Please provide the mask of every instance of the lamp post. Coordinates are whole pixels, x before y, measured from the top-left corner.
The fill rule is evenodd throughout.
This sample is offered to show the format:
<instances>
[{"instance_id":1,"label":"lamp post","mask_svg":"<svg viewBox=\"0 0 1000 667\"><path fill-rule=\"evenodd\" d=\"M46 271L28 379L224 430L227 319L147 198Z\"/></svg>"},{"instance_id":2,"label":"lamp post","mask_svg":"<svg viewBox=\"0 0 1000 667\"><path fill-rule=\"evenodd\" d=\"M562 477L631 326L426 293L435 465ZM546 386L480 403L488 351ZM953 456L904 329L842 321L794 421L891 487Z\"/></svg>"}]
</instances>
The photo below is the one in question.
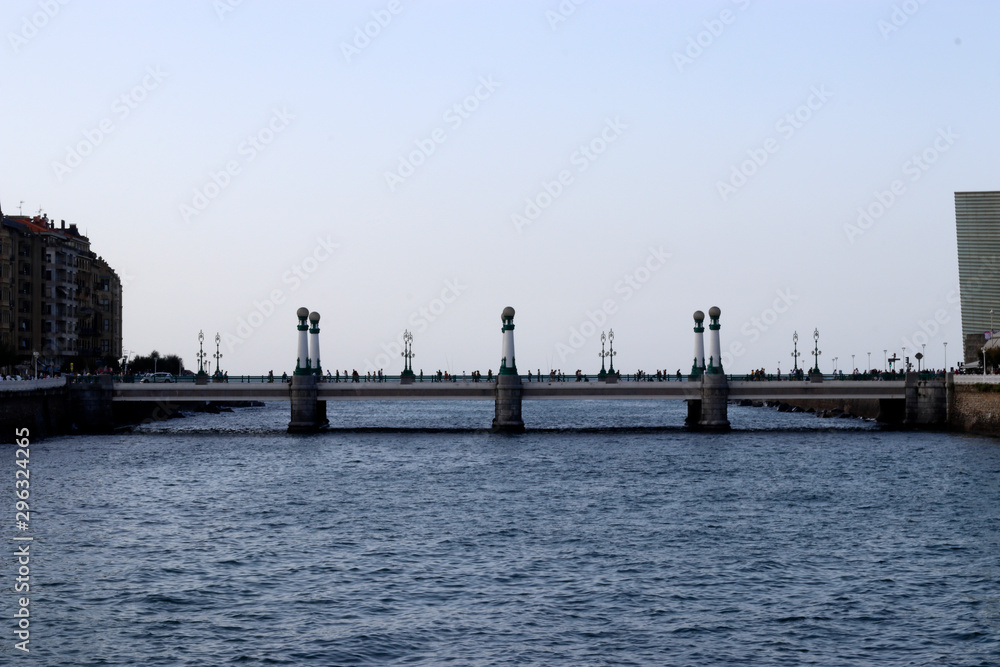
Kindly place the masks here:
<instances>
[{"instance_id":1,"label":"lamp post","mask_svg":"<svg viewBox=\"0 0 1000 667\"><path fill-rule=\"evenodd\" d=\"M905 344L902 348L903 357L904 363L904 371L909 371L909 362L907 357L906 356L906 348Z\"/></svg>"},{"instance_id":2,"label":"lamp post","mask_svg":"<svg viewBox=\"0 0 1000 667\"><path fill-rule=\"evenodd\" d=\"M818 350L818 342L819 336L818 327L814 331L814 368L810 371L811 373L820 374L821 372L818 365L818 358L822 352Z\"/></svg>"},{"instance_id":3,"label":"lamp post","mask_svg":"<svg viewBox=\"0 0 1000 667\"><path fill-rule=\"evenodd\" d=\"M793 358L793 366L794 364L793 372L797 374L798 372L797 360L800 355L797 350L798 335L796 330L793 334L793 353L790 354Z\"/></svg>"},{"instance_id":4,"label":"lamp post","mask_svg":"<svg viewBox=\"0 0 1000 667\"><path fill-rule=\"evenodd\" d=\"M606 333L602 331L601 337L602 349L599 355L602 361L601 369L598 375L598 379L603 381L606 377L607 373L604 362L607 355L605 351Z\"/></svg>"},{"instance_id":5,"label":"lamp post","mask_svg":"<svg viewBox=\"0 0 1000 667\"><path fill-rule=\"evenodd\" d=\"M868 358L868 365L866 370L866 374L871 372L871 364L870 360L871 352L867 352Z\"/></svg>"},{"instance_id":6,"label":"lamp post","mask_svg":"<svg viewBox=\"0 0 1000 667\"><path fill-rule=\"evenodd\" d=\"M616 354L613 349L613 343L614 335L613 330L609 330L608 337L609 350L608 354L609 360L609 368L608 373L614 376L615 372L613 366L613 358Z\"/></svg>"},{"instance_id":7,"label":"lamp post","mask_svg":"<svg viewBox=\"0 0 1000 667\"><path fill-rule=\"evenodd\" d=\"M404 359L404 369L400 376L401 382L412 382L414 378L414 374L412 368L411 359L415 356L412 350L412 346L413 334L407 330L404 330L403 338L404 350L401 354Z\"/></svg>"},{"instance_id":8,"label":"lamp post","mask_svg":"<svg viewBox=\"0 0 1000 667\"><path fill-rule=\"evenodd\" d=\"M884 349L884 363L883 370L886 371L887 369L887 350Z\"/></svg>"},{"instance_id":9,"label":"lamp post","mask_svg":"<svg viewBox=\"0 0 1000 667\"><path fill-rule=\"evenodd\" d=\"M199 361L199 367L198 376L203 378L206 374L204 368L204 363L206 358L206 354L203 350L204 333L202 329L198 334L199 346L199 353L196 355Z\"/></svg>"},{"instance_id":10,"label":"lamp post","mask_svg":"<svg viewBox=\"0 0 1000 667\"><path fill-rule=\"evenodd\" d=\"M943 342L944 350L944 370L947 374L947 342Z\"/></svg>"},{"instance_id":11,"label":"lamp post","mask_svg":"<svg viewBox=\"0 0 1000 667\"><path fill-rule=\"evenodd\" d=\"M852 359L851 368L852 375L853 374L856 368L855 363L855 356L853 353L851 356Z\"/></svg>"},{"instance_id":12,"label":"lamp post","mask_svg":"<svg viewBox=\"0 0 1000 667\"><path fill-rule=\"evenodd\" d=\"M223 356L220 350L221 335L217 332L215 339L217 350L214 356L216 362L216 366L215 375L220 375L220 360Z\"/></svg>"},{"instance_id":13,"label":"lamp post","mask_svg":"<svg viewBox=\"0 0 1000 667\"><path fill-rule=\"evenodd\" d=\"M833 366L833 374L835 375L837 371L837 365L838 357L834 357L832 358Z\"/></svg>"}]
</instances>

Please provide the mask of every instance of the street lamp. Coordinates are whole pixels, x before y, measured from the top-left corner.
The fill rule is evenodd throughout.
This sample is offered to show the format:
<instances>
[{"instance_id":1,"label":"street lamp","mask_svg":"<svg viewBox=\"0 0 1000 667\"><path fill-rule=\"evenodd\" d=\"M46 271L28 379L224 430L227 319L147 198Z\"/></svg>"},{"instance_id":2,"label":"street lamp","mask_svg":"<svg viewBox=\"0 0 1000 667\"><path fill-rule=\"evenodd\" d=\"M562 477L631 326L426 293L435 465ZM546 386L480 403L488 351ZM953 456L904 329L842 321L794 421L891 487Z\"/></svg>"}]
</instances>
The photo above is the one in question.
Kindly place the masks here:
<instances>
[{"instance_id":1,"label":"street lamp","mask_svg":"<svg viewBox=\"0 0 1000 667\"><path fill-rule=\"evenodd\" d=\"M602 358L602 364L601 369L598 375L598 379L603 381L607 377L607 372L605 368L605 358L607 357L607 353L605 351L606 333L602 331L601 337L602 349L598 356Z\"/></svg>"},{"instance_id":2,"label":"street lamp","mask_svg":"<svg viewBox=\"0 0 1000 667\"><path fill-rule=\"evenodd\" d=\"M853 353L851 356L852 359L851 368L852 375L853 374L856 368L855 363L855 356Z\"/></svg>"},{"instance_id":3,"label":"street lamp","mask_svg":"<svg viewBox=\"0 0 1000 667\"><path fill-rule=\"evenodd\" d=\"M943 342L944 350L944 369L946 373L948 368L947 365L947 341Z\"/></svg>"},{"instance_id":4,"label":"street lamp","mask_svg":"<svg viewBox=\"0 0 1000 667\"><path fill-rule=\"evenodd\" d=\"M412 382L414 375L412 370L411 359L415 356L412 350L412 344L413 336L411 332L404 330L403 338L404 350L401 354L404 359L404 369L401 374L401 382Z\"/></svg>"},{"instance_id":5,"label":"street lamp","mask_svg":"<svg viewBox=\"0 0 1000 667\"><path fill-rule=\"evenodd\" d=\"M207 356L203 349L204 334L203 331L199 331L198 337L199 343L199 352L196 356L199 361L199 368L198 375L202 376L206 375L204 368L204 364L206 356Z\"/></svg>"},{"instance_id":6,"label":"street lamp","mask_svg":"<svg viewBox=\"0 0 1000 667\"><path fill-rule=\"evenodd\" d=\"M818 364L818 358L821 353L818 349L818 342L819 336L818 327L814 331L814 368L809 372L819 374L821 373Z\"/></svg>"},{"instance_id":7,"label":"street lamp","mask_svg":"<svg viewBox=\"0 0 1000 667\"><path fill-rule=\"evenodd\" d=\"M867 352L868 358L868 363L866 371L866 374L871 372L871 364L870 360L871 352Z\"/></svg>"},{"instance_id":8,"label":"street lamp","mask_svg":"<svg viewBox=\"0 0 1000 667\"><path fill-rule=\"evenodd\" d=\"M223 356L219 349L221 338L220 334L218 332L215 339L217 350L214 356L216 360L216 366L215 375L220 375L219 361Z\"/></svg>"},{"instance_id":9,"label":"street lamp","mask_svg":"<svg viewBox=\"0 0 1000 667\"><path fill-rule=\"evenodd\" d=\"M884 365L883 370L886 371L887 369L887 350L884 349Z\"/></svg>"},{"instance_id":10,"label":"street lamp","mask_svg":"<svg viewBox=\"0 0 1000 667\"><path fill-rule=\"evenodd\" d=\"M616 354L613 349L613 343L614 335L613 330L609 330L608 337L609 350L608 354L609 360L609 368L608 373L614 376L615 372L613 365L613 358Z\"/></svg>"},{"instance_id":11,"label":"street lamp","mask_svg":"<svg viewBox=\"0 0 1000 667\"><path fill-rule=\"evenodd\" d=\"M838 357L834 357L832 358L833 366L833 373L836 374L837 370L837 365Z\"/></svg>"},{"instance_id":12,"label":"street lamp","mask_svg":"<svg viewBox=\"0 0 1000 667\"><path fill-rule=\"evenodd\" d=\"M800 355L797 350L798 335L796 330L793 334L793 353L790 354L793 358L793 372L797 374L798 372L797 360Z\"/></svg>"}]
</instances>

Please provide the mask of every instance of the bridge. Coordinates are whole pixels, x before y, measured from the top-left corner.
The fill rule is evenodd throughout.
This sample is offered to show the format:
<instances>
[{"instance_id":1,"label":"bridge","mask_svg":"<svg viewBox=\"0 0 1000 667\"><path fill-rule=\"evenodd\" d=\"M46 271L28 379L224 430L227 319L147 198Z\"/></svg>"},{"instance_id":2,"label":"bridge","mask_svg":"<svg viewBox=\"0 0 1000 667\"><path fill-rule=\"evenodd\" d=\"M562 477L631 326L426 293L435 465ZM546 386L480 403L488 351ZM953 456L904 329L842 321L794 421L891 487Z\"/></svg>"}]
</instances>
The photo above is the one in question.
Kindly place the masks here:
<instances>
[{"instance_id":1,"label":"bridge","mask_svg":"<svg viewBox=\"0 0 1000 667\"><path fill-rule=\"evenodd\" d=\"M687 426L700 429L729 430L728 402L734 400L773 400L788 401L822 399L851 400L870 399L879 401L881 418L916 426L932 426L946 424L951 377L913 373L899 374L902 380L847 379L813 373L803 379L759 380L725 374L721 366L719 308L709 309L709 357L704 353L704 312L694 312L695 345L691 373L681 376L622 376L612 368L597 375L541 378L519 375L514 359L514 308L506 307L501 315L501 360L499 373L493 378L441 379L417 377L412 371L406 351L406 367L401 375L372 381L323 377L319 348L319 314L300 307L298 311L298 353L295 372L286 383L257 377L225 382L212 381L203 371L193 381L164 384L115 381L109 376L74 382L85 420L99 425L110 420L112 403L139 402L177 406L194 403L250 401L290 401L289 432L312 432L328 426L327 403L351 400L492 400L495 404L494 431L519 433L525 430L520 408L523 400L621 399L626 400L682 400L687 402Z\"/></svg>"}]
</instances>

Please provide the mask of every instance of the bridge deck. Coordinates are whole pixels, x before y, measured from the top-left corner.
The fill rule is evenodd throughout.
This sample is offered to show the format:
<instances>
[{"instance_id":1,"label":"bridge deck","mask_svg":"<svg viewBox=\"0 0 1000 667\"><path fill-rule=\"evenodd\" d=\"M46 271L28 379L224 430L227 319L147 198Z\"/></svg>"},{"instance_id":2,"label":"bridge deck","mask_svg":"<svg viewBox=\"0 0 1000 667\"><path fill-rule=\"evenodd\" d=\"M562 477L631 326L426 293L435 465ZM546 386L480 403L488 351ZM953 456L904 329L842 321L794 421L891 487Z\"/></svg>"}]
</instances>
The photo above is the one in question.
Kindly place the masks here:
<instances>
[{"instance_id":1,"label":"bridge deck","mask_svg":"<svg viewBox=\"0 0 1000 667\"><path fill-rule=\"evenodd\" d=\"M906 381L854 381L846 380L814 383L806 380L773 382L759 381L730 381L728 399L733 400L780 400L813 399L905 399Z\"/></svg>"},{"instance_id":2,"label":"bridge deck","mask_svg":"<svg viewBox=\"0 0 1000 667\"><path fill-rule=\"evenodd\" d=\"M838 381L816 383L805 381L730 381L729 386L729 400L862 399L905 399L905 381ZM523 387L523 400L613 399L634 400L697 400L701 398L701 383L684 381L659 382L625 381L613 384L569 381L565 382L524 382ZM289 401L289 384L274 383L147 384L114 383L113 401L155 401L178 402L219 401ZM318 384L318 400L494 400L494 382L426 382L403 385L397 382L323 383Z\"/></svg>"}]
</instances>

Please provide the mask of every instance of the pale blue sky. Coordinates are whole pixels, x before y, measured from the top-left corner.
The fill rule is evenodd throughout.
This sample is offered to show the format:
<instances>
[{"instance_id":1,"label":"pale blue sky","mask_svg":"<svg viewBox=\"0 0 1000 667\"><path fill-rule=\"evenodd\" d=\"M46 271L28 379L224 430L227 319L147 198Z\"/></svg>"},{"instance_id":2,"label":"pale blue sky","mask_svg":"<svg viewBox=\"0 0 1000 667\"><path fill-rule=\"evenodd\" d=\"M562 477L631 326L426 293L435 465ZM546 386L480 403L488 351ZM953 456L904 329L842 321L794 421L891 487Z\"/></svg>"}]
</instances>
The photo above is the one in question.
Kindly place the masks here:
<instances>
[{"instance_id":1,"label":"pale blue sky","mask_svg":"<svg viewBox=\"0 0 1000 667\"><path fill-rule=\"evenodd\" d=\"M10 1L0 11L5 120L0 198L6 213L43 211L87 230L95 249L125 277L124 346L135 353L177 353L194 366L198 330L225 335L223 366L232 374L293 368L295 311L301 305L320 311L324 368L401 370L394 342L411 328L418 371L496 369L500 361L500 310L515 307L518 368L598 371L599 330L615 328L618 369L691 368L691 311L719 305L727 371L790 369L792 332L806 342L819 327L822 368L859 366L925 342L930 364L955 363L960 354L953 192L998 189L996 107L1000 94L1000 5L988 1L688 2L284 2L213 0L170 2ZM345 56L358 31L380 18L376 35ZM867 227L857 226L859 206L876 212L892 200ZM433 144L410 175L399 163ZM544 206L535 219L528 221L529 199ZM908 163L926 151L933 164ZM575 11L555 22L561 6Z\"/></svg>"}]
</instances>

